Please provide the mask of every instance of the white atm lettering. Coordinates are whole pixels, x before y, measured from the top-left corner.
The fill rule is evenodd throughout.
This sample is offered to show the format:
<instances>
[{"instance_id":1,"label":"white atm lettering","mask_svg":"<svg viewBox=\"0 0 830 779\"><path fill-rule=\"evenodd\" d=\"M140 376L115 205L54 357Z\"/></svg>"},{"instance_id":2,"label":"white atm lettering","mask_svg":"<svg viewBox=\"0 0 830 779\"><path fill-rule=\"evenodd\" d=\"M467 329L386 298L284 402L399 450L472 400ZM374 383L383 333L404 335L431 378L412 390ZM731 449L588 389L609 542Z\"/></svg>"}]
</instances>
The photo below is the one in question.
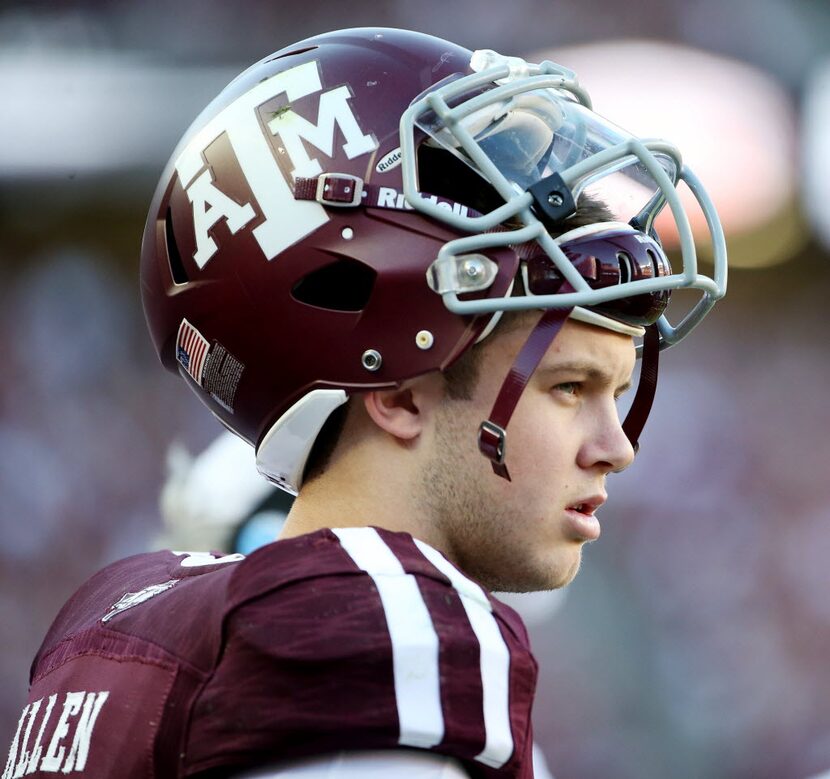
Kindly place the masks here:
<instances>
[{"instance_id":1,"label":"white atm lettering","mask_svg":"<svg viewBox=\"0 0 830 779\"><path fill-rule=\"evenodd\" d=\"M309 157L301 139L306 140L329 157L333 156L335 125L339 126L346 139L343 149L349 159L372 151L378 146L372 135L364 135L360 129L348 102L351 96L348 87L342 86L320 95L317 126L290 110L282 112L267 124L272 133L281 137L294 166L293 176L313 177L321 173L322 169L316 158ZM322 89L318 74L315 69L316 82L312 91L316 92Z\"/></svg>"},{"instance_id":2,"label":"white atm lettering","mask_svg":"<svg viewBox=\"0 0 830 779\"><path fill-rule=\"evenodd\" d=\"M326 222L328 218L324 208L316 202L295 200L290 186L281 173L268 140L262 131L257 113L259 106L283 93L290 104L300 98L323 91L317 63L313 61L296 67L262 81L216 115L190 141L175 163L179 178L193 206L197 264L202 269L218 249L207 231L221 219L225 219L231 232L236 232L251 221L254 209L250 203L236 203L214 185L209 173L199 175L206 166L204 152L221 134L226 136L265 219L252 232L268 261ZM333 156L336 127L340 129L345 139L343 150L349 158L373 151L378 146L374 136L362 133L349 103L351 95L347 86L341 86L320 95L317 124L310 122L289 108L282 111L269 122L269 130L280 137L292 166L292 177L318 175L322 169L318 160L308 154L303 140L329 156Z\"/></svg>"},{"instance_id":3,"label":"white atm lettering","mask_svg":"<svg viewBox=\"0 0 830 779\"><path fill-rule=\"evenodd\" d=\"M49 696L44 713L37 730L37 737L30 753L28 749L28 742L42 705L42 698L24 707L1 779L16 779L39 771L68 773L85 769L94 727L101 710L109 695L108 691L96 692L77 691L64 693L62 703L62 709L45 754L43 754L43 737L51 718L58 694ZM74 731L70 737L70 731L74 725Z\"/></svg>"},{"instance_id":4,"label":"white atm lettering","mask_svg":"<svg viewBox=\"0 0 830 779\"><path fill-rule=\"evenodd\" d=\"M210 170L205 170L191 185L186 191L193 208L193 218L197 247L194 258L200 270L219 248L207 231L222 218L226 218L228 229L234 234L256 216L254 210L250 203L240 206L213 185Z\"/></svg>"}]
</instances>

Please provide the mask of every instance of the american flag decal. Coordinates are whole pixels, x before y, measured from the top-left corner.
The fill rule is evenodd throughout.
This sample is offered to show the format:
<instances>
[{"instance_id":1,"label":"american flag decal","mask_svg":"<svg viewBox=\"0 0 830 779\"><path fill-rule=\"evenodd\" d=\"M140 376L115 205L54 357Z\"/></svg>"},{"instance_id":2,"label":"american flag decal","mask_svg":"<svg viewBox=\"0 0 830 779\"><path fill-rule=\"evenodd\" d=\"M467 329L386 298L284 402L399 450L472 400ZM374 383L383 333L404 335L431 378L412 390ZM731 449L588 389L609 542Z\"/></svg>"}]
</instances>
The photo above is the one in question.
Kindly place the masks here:
<instances>
[{"instance_id":1,"label":"american flag decal","mask_svg":"<svg viewBox=\"0 0 830 779\"><path fill-rule=\"evenodd\" d=\"M193 379L201 386L203 369L209 349L209 343L187 320L183 318L178 331L176 346L176 358Z\"/></svg>"}]
</instances>

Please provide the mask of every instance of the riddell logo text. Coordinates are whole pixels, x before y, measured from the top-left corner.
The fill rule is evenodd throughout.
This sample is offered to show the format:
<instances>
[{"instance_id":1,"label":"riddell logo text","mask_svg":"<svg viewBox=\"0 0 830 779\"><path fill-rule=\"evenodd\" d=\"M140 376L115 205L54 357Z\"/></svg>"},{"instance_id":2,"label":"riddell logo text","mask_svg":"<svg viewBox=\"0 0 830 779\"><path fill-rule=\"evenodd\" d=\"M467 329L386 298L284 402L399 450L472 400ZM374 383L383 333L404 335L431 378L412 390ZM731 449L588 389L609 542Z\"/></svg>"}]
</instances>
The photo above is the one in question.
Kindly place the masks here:
<instances>
[{"instance_id":1,"label":"riddell logo text","mask_svg":"<svg viewBox=\"0 0 830 779\"><path fill-rule=\"evenodd\" d=\"M108 691L96 692L77 691L58 694L36 700L25 707L21 715L3 774L1 779L16 779L36 772L51 773L61 772L65 774L83 771L86 765L95 723L109 695Z\"/></svg>"},{"instance_id":2,"label":"riddell logo text","mask_svg":"<svg viewBox=\"0 0 830 779\"><path fill-rule=\"evenodd\" d=\"M324 92L317 62L312 61L265 79L214 116L191 140L176 162L179 179L191 204L196 243L195 262L202 269L219 249L208 231L222 218L234 234L254 220L255 212L251 202L238 203L215 185L211 169L205 165L204 151L220 136L226 135L264 219L252 232L268 260L327 221L328 217L320 204L295 201L291 187L284 177L261 125L258 110L263 104L283 94L289 105L274 112L267 124L268 131L279 140L277 153L291 164L291 177L316 177L323 171L320 162L308 152L310 146L329 157L333 156L337 127L345 140L341 149L349 159L374 151L378 145L374 136L363 132L350 105L352 95L348 86L343 85ZM298 114L290 107L297 99L320 93L316 124Z\"/></svg>"},{"instance_id":3,"label":"riddell logo text","mask_svg":"<svg viewBox=\"0 0 830 779\"><path fill-rule=\"evenodd\" d=\"M389 187L379 187L377 191L377 200L373 203L367 203L367 205L374 205L382 208L386 208L402 210L412 210L415 208L406 201L404 194L393 188ZM422 199L429 201L445 211L453 213L459 216L467 217L469 213L468 207L453 201L442 200L434 195L422 195Z\"/></svg>"},{"instance_id":4,"label":"riddell logo text","mask_svg":"<svg viewBox=\"0 0 830 779\"><path fill-rule=\"evenodd\" d=\"M375 170L379 173L383 173L398 167L402 161L402 151L400 147L398 147L383 157L376 165Z\"/></svg>"}]
</instances>

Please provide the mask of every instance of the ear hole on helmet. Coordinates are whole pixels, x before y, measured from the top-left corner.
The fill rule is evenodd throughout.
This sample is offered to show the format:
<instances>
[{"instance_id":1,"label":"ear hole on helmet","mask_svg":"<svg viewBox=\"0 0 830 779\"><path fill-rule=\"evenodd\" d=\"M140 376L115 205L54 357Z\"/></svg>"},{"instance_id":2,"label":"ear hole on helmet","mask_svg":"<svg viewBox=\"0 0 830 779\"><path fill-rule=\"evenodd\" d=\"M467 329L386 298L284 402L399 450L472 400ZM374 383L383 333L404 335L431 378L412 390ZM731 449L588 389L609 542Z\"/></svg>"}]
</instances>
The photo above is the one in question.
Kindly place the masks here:
<instances>
[{"instance_id":1,"label":"ear hole on helmet","mask_svg":"<svg viewBox=\"0 0 830 779\"><path fill-rule=\"evenodd\" d=\"M189 278L183 264L181 256L178 250L172 226L172 216L171 209L168 207L165 219L165 236L168 260L172 277L176 284L183 284L188 282Z\"/></svg>"},{"instance_id":2,"label":"ear hole on helmet","mask_svg":"<svg viewBox=\"0 0 830 779\"><path fill-rule=\"evenodd\" d=\"M335 311L354 312L363 310L370 299L376 276L375 271L362 263L352 259L342 258L335 262L311 272L296 283L292 290L292 296L299 302L316 307Z\"/></svg>"},{"instance_id":3,"label":"ear hole on helmet","mask_svg":"<svg viewBox=\"0 0 830 779\"><path fill-rule=\"evenodd\" d=\"M418 149L418 176L419 188L422 193L439 196L460 203L485 214L502 205L504 201L494 188L468 165L449 151L422 143Z\"/></svg>"}]
</instances>

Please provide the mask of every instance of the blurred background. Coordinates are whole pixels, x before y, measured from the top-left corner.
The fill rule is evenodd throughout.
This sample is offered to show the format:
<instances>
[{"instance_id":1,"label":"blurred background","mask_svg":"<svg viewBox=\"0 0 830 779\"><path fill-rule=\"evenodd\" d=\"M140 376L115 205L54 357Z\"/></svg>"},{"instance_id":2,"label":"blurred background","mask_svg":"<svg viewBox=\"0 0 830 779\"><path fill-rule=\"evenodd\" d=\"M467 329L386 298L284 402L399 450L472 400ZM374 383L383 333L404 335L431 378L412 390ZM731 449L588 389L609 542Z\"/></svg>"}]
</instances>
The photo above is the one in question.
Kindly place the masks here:
<instances>
[{"instance_id":1,"label":"blurred background","mask_svg":"<svg viewBox=\"0 0 830 779\"><path fill-rule=\"evenodd\" d=\"M286 44L324 30L363 25L402 26L437 34L467 46L562 62L578 72L598 111L630 130L675 141L709 189L724 219L732 259L729 295L691 338L665 355L656 404L635 466L612 480L601 541L588 549L582 573L564 595L524 603L541 672L535 715L536 737L556 777L805 778L830 770L830 417L826 303L830 289L830 4L825 0L517 0L504 4L480 0L365 0L361 2L168 0L65 2L0 3L0 625L0 750L10 743L26 696L28 665L58 607L88 575L110 561L157 545L163 525L158 496L171 473L180 487L193 467L188 456L206 449L220 429L181 381L161 370L145 331L137 284L139 242L154 184L176 141L201 108L247 65ZM267 488L252 486L239 517L267 497ZM168 489L167 513L187 498Z\"/></svg>"}]
</instances>

